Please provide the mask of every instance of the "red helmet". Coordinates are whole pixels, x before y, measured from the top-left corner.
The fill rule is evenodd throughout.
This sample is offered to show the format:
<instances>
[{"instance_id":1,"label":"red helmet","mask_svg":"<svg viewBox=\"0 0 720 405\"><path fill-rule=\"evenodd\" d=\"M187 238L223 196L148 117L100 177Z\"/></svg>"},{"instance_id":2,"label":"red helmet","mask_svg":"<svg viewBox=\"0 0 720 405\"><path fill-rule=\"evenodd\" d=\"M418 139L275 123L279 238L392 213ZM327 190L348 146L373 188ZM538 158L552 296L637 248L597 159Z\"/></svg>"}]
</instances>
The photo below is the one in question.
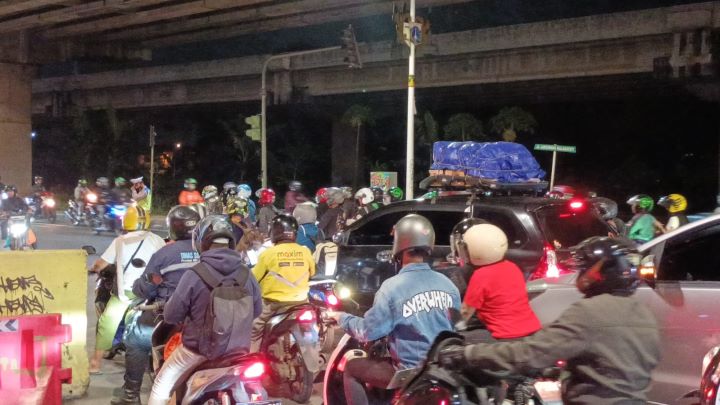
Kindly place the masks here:
<instances>
[{"instance_id":1,"label":"red helmet","mask_svg":"<svg viewBox=\"0 0 720 405\"><path fill-rule=\"evenodd\" d=\"M259 190L259 204L262 205L269 205L274 203L275 201L276 196L275 192L271 189L267 188L268 189L262 188L264 189Z\"/></svg>"},{"instance_id":2,"label":"red helmet","mask_svg":"<svg viewBox=\"0 0 720 405\"><path fill-rule=\"evenodd\" d=\"M328 199L328 189L324 187L319 189L318 189L315 196L316 203L320 204L321 203L327 203Z\"/></svg>"}]
</instances>

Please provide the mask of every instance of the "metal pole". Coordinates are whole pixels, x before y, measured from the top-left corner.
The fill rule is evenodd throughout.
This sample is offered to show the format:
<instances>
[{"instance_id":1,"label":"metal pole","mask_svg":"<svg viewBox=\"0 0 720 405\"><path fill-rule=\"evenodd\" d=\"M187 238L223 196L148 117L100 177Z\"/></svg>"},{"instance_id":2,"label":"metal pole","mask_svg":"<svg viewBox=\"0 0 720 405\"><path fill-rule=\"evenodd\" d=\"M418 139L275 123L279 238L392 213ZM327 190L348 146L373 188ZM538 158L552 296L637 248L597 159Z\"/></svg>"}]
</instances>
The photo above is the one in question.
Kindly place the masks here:
<instances>
[{"instance_id":1,"label":"metal pole","mask_svg":"<svg viewBox=\"0 0 720 405\"><path fill-rule=\"evenodd\" d=\"M150 194L153 195L154 193L154 158L155 136L156 136L153 124L150 127L150 145L151 149L150 154ZM152 205L149 210L152 211Z\"/></svg>"},{"instance_id":2,"label":"metal pole","mask_svg":"<svg viewBox=\"0 0 720 405\"><path fill-rule=\"evenodd\" d=\"M412 40L409 42L410 52L409 56L408 87L407 122L407 136L406 159L406 193L406 200L410 200L414 198L414 121L415 99L415 45ZM411 0L410 5L410 23L415 23L415 0Z\"/></svg>"},{"instance_id":3,"label":"metal pole","mask_svg":"<svg viewBox=\"0 0 720 405\"><path fill-rule=\"evenodd\" d=\"M292 52L274 55L267 58L263 64L261 76L261 181L263 189L268 187L267 168L267 109L267 91L266 84L267 72L270 62L276 59L286 58L332 51L341 49L340 45L334 47L330 47L304 51Z\"/></svg>"},{"instance_id":4,"label":"metal pole","mask_svg":"<svg viewBox=\"0 0 720 405\"><path fill-rule=\"evenodd\" d=\"M554 145L555 149L553 151L552 162L551 171L550 190L553 188L555 179L556 164L557 156L557 145Z\"/></svg>"}]
</instances>

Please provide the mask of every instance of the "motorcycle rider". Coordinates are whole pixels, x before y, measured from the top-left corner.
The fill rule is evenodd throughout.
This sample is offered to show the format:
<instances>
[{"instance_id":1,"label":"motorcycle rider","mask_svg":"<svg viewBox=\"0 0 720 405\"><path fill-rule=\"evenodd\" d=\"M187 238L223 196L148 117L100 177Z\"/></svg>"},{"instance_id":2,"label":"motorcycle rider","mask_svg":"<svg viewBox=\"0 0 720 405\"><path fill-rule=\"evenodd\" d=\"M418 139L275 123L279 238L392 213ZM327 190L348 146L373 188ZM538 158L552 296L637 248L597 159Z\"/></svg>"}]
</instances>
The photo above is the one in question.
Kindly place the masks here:
<instances>
[{"instance_id":1,"label":"motorcycle rider","mask_svg":"<svg viewBox=\"0 0 720 405\"><path fill-rule=\"evenodd\" d=\"M186 205L199 204L204 202L203 196L197 190L197 180L193 178L187 178L184 183L184 190L180 192L178 200L180 205Z\"/></svg>"},{"instance_id":2,"label":"motorcycle rider","mask_svg":"<svg viewBox=\"0 0 720 405\"><path fill-rule=\"evenodd\" d=\"M133 282L132 290L136 297L149 303L158 302L167 302L185 271L199 261L199 254L192 248L191 231L200 220L200 214L186 206L175 206L167 214L166 221L169 231L169 239L173 242L164 246L152 255L142 275ZM143 312L137 311L126 325L123 341L126 349L124 383L119 394L111 400L111 405L140 404L139 394L152 347L151 339L155 323L156 314L152 311Z\"/></svg>"},{"instance_id":3,"label":"motorcycle rider","mask_svg":"<svg viewBox=\"0 0 720 405\"><path fill-rule=\"evenodd\" d=\"M385 203L385 192L383 188L378 186L372 186L371 189L373 196L374 203L377 204L376 209L381 207L386 204Z\"/></svg>"},{"instance_id":4,"label":"motorcycle rider","mask_svg":"<svg viewBox=\"0 0 720 405\"><path fill-rule=\"evenodd\" d=\"M265 325L274 315L286 308L307 302L307 298L309 291L309 280L315 273L315 263L311 253L307 248L296 243L298 228L297 220L293 217L286 214L280 214L273 219L270 228L270 237L274 246L270 247L261 253L257 264L252 271L262 290L263 304L262 314L254 321L252 332L252 351L255 352L259 349Z\"/></svg>"},{"instance_id":5,"label":"motorcycle rider","mask_svg":"<svg viewBox=\"0 0 720 405\"><path fill-rule=\"evenodd\" d=\"M44 185L44 178L41 176L34 176L33 182L32 193L36 196L38 196L46 191L46 187Z\"/></svg>"},{"instance_id":6,"label":"motorcycle rider","mask_svg":"<svg viewBox=\"0 0 720 405\"><path fill-rule=\"evenodd\" d=\"M325 238L330 239L339 231L343 229L345 221L343 206L345 199L345 195L341 189L333 187L328 189L327 194L327 209L320 218L318 226L319 230L324 237Z\"/></svg>"},{"instance_id":7,"label":"motorcycle rider","mask_svg":"<svg viewBox=\"0 0 720 405\"><path fill-rule=\"evenodd\" d=\"M655 234L665 232L663 225L650 213L654 207L653 199L649 196L641 194L631 197L626 203L631 206L632 211L634 215L630 222L626 225L629 230L628 238L640 244L647 242L654 238Z\"/></svg>"},{"instance_id":8,"label":"motorcycle rider","mask_svg":"<svg viewBox=\"0 0 720 405\"><path fill-rule=\"evenodd\" d=\"M229 199L226 210L231 223L233 233L236 241L240 241L244 235L245 231L249 227L245 222L248 216L248 203L246 199L240 196L236 196Z\"/></svg>"},{"instance_id":9,"label":"motorcycle rider","mask_svg":"<svg viewBox=\"0 0 720 405\"><path fill-rule=\"evenodd\" d=\"M237 195L246 199L248 204L248 218L251 224L255 224L257 220L257 207L255 203L252 199L252 188L247 184L239 184L236 190Z\"/></svg>"},{"instance_id":10,"label":"motorcycle rider","mask_svg":"<svg viewBox=\"0 0 720 405\"><path fill-rule=\"evenodd\" d=\"M208 185L203 188L202 192L202 196L205 202L207 209L209 215L219 215L223 213L223 205L216 186L212 185Z\"/></svg>"},{"instance_id":11,"label":"motorcycle rider","mask_svg":"<svg viewBox=\"0 0 720 405\"><path fill-rule=\"evenodd\" d=\"M76 225L82 221L84 212L85 198L86 194L90 191L88 187L88 183L86 179L82 178L78 180L78 183L74 190L74 200L76 204L77 210L77 220Z\"/></svg>"},{"instance_id":12,"label":"motorcycle rider","mask_svg":"<svg viewBox=\"0 0 720 405\"><path fill-rule=\"evenodd\" d=\"M687 200L682 194L671 194L661 197L658 201L658 205L663 207L669 212L670 216L665 227L666 232L669 232L689 223L689 221L685 213L687 208Z\"/></svg>"},{"instance_id":13,"label":"motorcycle rider","mask_svg":"<svg viewBox=\"0 0 720 405\"><path fill-rule=\"evenodd\" d=\"M361 342L368 342L388 336L391 358L358 358L348 361L345 366L344 379L345 397L349 405L364 405L368 403L364 384L385 389L397 370L415 367L424 360L433 341L441 332L454 330L449 314L460 309L460 294L456 286L445 276L432 270L426 261L430 256L435 243L435 233L431 223L425 218L416 214L409 214L398 221L394 228L393 257L397 267L401 267L398 274L384 281L375 296L373 306L361 317L339 312L330 314L346 332Z\"/></svg>"},{"instance_id":14,"label":"motorcycle rider","mask_svg":"<svg viewBox=\"0 0 720 405\"><path fill-rule=\"evenodd\" d=\"M6 215L23 214L28 212L29 208L23 199L17 195L17 187L13 185L7 185L5 191L8 197L0 201L0 213L5 214L0 217L0 225L2 237L2 244L4 244L8 236L8 218L5 218Z\"/></svg>"},{"instance_id":15,"label":"motorcycle rider","mask_svg":"<svg viewBox=\"0 0 720 405\"><path fill-rule=\"evenodd\" d=\"M355 195L355 199L357 203L356 210L352 218L346 220L346 224L350 225L369 213L377 209L380 205L375 202L375 196L372 190L366 187L367 188L360 188Z\"/></svg>"},{"instance_id":16,"label":"motorcycle rider","mask_svg":"<svg viewBox=\"0 0 720 405\"><path fill-rule=\"evenodd\" d=\"M295 217L298 222L299 226L297 238L297 243L308 248L313 253L318 242L324 240L320 236L317 224L317 212L315 206L312 202L303 202L305 203L298 204L293 212L293 217Z\"/></svg>"},{"instance_id":17,"label":"motorcycle rider","mask_svg":"<svg viewBox=\"0 0 720 405\"><path fill-rule=\"evenodd\" d=\"M205 315L210 299L210 289L194 269L184 273L171 297L164 308L164 321L171 324L183 323L182 344L175 350L156 376L148 403L150 405L167 404L177 380L206 360L205 353L206 347L200 347L203 330L211 326L205 325ZM224 215L212 215L202 219L192 232L192 245L200 255L200 262L219 280L236 278L239 272L250 271L244 266L240 254L234 250L235 242L230 224ZM262 305L260 289L254 277L249 276L244 287L253 299L253 312L247 315L247 322L239 322L229 334L234 337L241 336L230 341L228 352L237 351L247 351L250 346L249 324L262 311Z\"/></svg>"},{"instance_id":18,"label":"motorcycle rider","mask_svg":"<svg viewBox=\"0 0 720 405\"><path fill-rule=\"evenodd\" d=\"M504 258L508 248L508 241L506 235L499 227L478 219L465 219L454 228L452 236L453 252L457 257L460 265L474 268L465 293L461 311L464 320L468 321L474 312L485 325L488 333L474 338L486 341L506 339L513 339L530 335L538 331L541 325L529 304L524 275L518 266ZM466 223L471 226L462 226Z\"/></svg>"},{"instance_id":19,"label":"motorcycle rider","mask_svg":"<svg viewBox=\"0 0 720 405\"><path fill-rule=\"evenodd\" d=\"M531 336L517 341L449 347L440 352L439 359L444 368L502 371L521 375L554 366L558 360L566 361L562 392L563 403L572 404L645 404L652 371L659 361L660 354L658 325L651 311L641 302L632 298L638 284L637 269L628 261L627 254L636 252L632 241L603 237L593 237L582 242L573 249L573 264L578 273L576 281L577 288L585 297L571 306L555 321Z\"/></svg>"},{"instance_id":20,"label":"motorcycle rider","mask_svg":"<svg viewBox=\"0 0 720 405\"><path fill-rule=\"evenodd\" d=\"M285 212L291 215L298 204L308 201L308 199L302 192L302 183L298 181L294 180L288 184L288 190L285 195Z\"/></svg>"},{"instance_id":21,"label":"motorcycle rider","mask_svg":"<svg viewBox=\"0 0 720 405\"><path fill-rule=\"evenodd\" d=\"M322 216L328 208L328 203L327 205L328 197L328 192L329 188L323 187L316 191L315 198L314 200L317 205L316 209L317 217L321 218Z\"/></svg>"},{"instance_id":22,"label":"motorcycle rider","mask_svg":"<svg viewBox=\"0 0 720 405\"><path fill-rule=\"evenodd\" d=\"M393 202L402 201L404 196L404 192L403 191L400 187L394 186L389 189L388 193L390 198L390 202L392 203Z\"/></svg>"},{"instance_id":23,"label":"motorcycle rider","mask_svg":"<svg viewBox=\"0 0 720 405\"><path fill-rule=\"evenodd\" d=\"M258 228L263 235L267 236L270 232L270 226L271 222L280 212L274 205L276 194L272 189L266 188L260 188L256 193L259 199L258 202L260 206L260 210L258 212Z\"/></svg>"},{"instance_id":24,"label":"motorcycle rider","mask_svg":"<svg viewBox=\"0 0 720 405\"><path fill-rule=\"evenodd\" d=\"M137 178L131 179L132 187L132 198L145 213L145 218L144 229L150 229L150 221L152 202L152 191L143 183L143 176Z\"/></svg>"},{"instance_id":25,"label":"motorcycle rider","mask_svg":"<svg viewBox=\"0 0 720 405\"><path fill-rule=\"evenodd\" d=\"M114 179L114 183L115 187L110 191L111 199L111 203L122 204L129 202L132 198L132 191L128 188L126 179L122 177L118 177Z\"/></svg>"},{"instance_id":26,"label":"motorcycle rider","mask_svg":"<svg viewBox=\"0 0 720 405\"><path fill-rule=\"evenodd\" d=\"M140 259L147 264L153 254L165 245L165 240L151 232L142 230L139 209L130 205L122 219L122 226L124 234L115 238L108 248L92 266L91 271L98 273L110 264L116 264L116 281L111 297L98 321L96 340L96 349L90 364L90 373L100 373L101 360L104 353L112 348L113 339L124 314L131 301L135 296L132 291L134 281L142 275L145 267L137 267L132 265L133 259Z\"/></svg>"},{"instance_id":27,"label":"motorcycle rider","mask_svg":"<svg viewBox=\"0 0 720 405\"><path fill-rule=\"evenodd\" d=\"M223 190L221 195L222 201L224 207L226 206L230 197L234 197L236 195L237 191L237 184L233 182L229 181L223 184Z\"/></svg>"},{"instance_id":28,"label":"motorcycle rider","mask_svg":"<svg viewBox=\"0 0 720 405\"><path fill-rule=\"evenodd\" d=\"M615 236L624 236L627 230L624 222L619 218L617 218L618 210L618 206L616 202L608 198L602 197L594 197L590 200L600 216L608 225Z\"/></svg>"}]
</instances>

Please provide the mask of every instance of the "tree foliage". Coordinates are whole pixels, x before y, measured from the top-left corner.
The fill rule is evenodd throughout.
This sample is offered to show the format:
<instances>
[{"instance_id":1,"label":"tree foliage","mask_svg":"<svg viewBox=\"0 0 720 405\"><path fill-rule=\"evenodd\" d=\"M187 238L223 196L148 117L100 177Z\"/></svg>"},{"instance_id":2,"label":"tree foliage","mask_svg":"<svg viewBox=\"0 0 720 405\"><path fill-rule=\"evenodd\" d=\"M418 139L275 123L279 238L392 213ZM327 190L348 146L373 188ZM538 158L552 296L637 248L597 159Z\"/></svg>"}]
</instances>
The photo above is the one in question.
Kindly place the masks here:
<instances>
[{"instance_id":1,"label":"tree foliage","mask_svg":"<svg viewBox=\"0 0 720 405\"><path fill-rule=\"evenodd\" d=\"M516 142L519 133L532 134L537 126L537 122L534 116L529 112L519 107L505 107L499 111L497 115L490 119L490 123L492 131L502 136L503 140L510 142Z\"/></svg>"},{"instance_id":2,"label":"tree foliage","mask_svg":"<svg viewBox=\"0 0 720 405\"><path fill-rule=\"evenodd\" d=\"M245 116L239 115L231 121L220 120L220 125L230 137L239 166L240 177L239 181L243 182L248 181L248 172L250 167L254 164L258 164L259 157L260 143L254 141L244 134L247 125L244 121Z\"/></svg>"},{"instance_id":3,"label":"tree foliage","mask_svg":"<svg viewBox=\"0 0 720 405\"><path fill-rule=\"evenodd\" d=\"M483 123L473 115L468 113L459 113L450 117L444 128L445 136L446 139L465 141L475 140L482 141L486 139L483 129Z\"/></svg>"}]
</instances>

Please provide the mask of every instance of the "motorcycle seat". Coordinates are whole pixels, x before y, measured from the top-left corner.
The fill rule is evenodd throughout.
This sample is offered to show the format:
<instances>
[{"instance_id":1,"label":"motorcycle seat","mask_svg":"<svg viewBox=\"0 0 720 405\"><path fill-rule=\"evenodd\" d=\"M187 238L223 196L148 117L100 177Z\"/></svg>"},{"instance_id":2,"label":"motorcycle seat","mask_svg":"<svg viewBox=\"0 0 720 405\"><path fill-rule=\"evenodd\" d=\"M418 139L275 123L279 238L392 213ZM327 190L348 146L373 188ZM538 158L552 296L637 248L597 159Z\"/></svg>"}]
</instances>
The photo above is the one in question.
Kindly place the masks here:
<instances>
[{"instance_id":1,"label":"motorcycle seat","mask_svg":"<svg viewBox=\"0 0 720 405\"><path fill-rule=\"evenodd\" d=\"M256 361L263 361L263 355L256 353L250 353L246 350L239 350L227 354L215 359L206 361L198 366L195 370L196 371L211 369L228 368L243 362Z\"/></svg>"}]
</instances>

